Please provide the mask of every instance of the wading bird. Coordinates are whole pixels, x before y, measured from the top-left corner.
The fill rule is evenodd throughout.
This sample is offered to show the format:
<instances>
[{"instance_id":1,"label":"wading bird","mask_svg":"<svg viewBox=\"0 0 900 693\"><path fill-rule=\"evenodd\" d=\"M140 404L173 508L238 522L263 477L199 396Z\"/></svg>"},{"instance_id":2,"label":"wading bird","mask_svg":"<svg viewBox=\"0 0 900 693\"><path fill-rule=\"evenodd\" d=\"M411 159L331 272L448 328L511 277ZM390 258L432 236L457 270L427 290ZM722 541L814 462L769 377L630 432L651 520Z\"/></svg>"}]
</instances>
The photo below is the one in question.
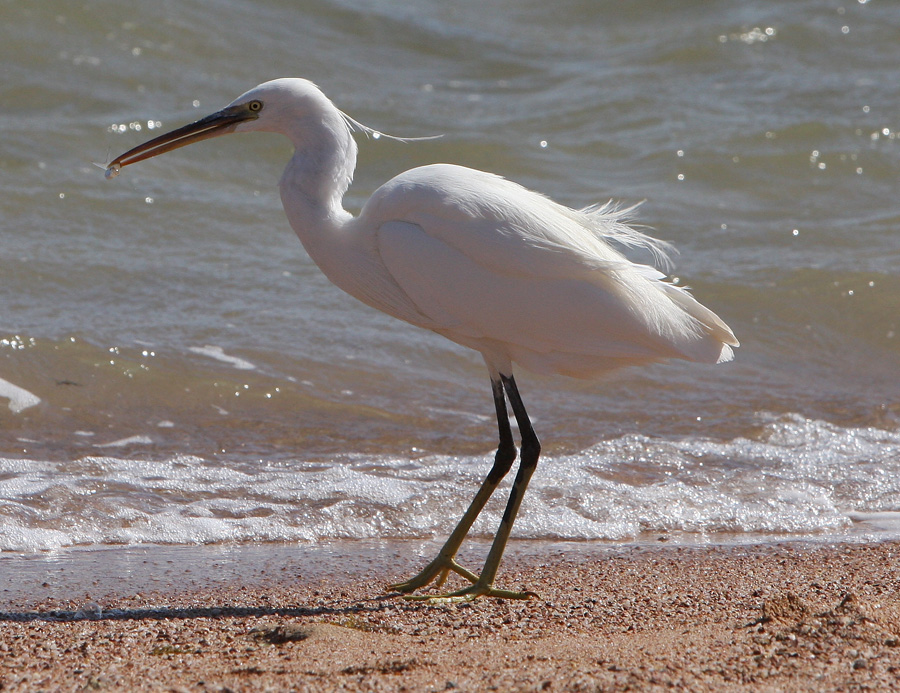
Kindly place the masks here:
<instances>
[{"instance_id":1,"label":"wading bird","mask_svg":"<svg viewBox=\"0 0 900 693\"><path fill-rule=\"evenodd\" d=\"M313 83L300 79L276 79L251 89L220 111L133 148L107 165L107 177L115 176L122 167L206 139L234 132L266 131L287 135L296 149L280 180L281 200L290 223L311 258L334 284L369 306L480 352L489 370L500 438L493 465L464 515L434 560L412 579L388 587L392 591L409 594L435 581L439 589L451 571L473 583L466 588L436 597L417 596L434 601L471 600L483 595L519 599L534 595L494 588L494 580L525 490L536 467L541 448L513 378L513 362L533 372L591 378L621 367L673 358L710 363L729 361L738 342L727 324L653 267L629 261L622 250L639 247L665 259L665 245L628 226L612 204L576 211L496 175L451 164L426 165L404 172L377 189L356 217L343 209L342 198L352 179L358 153L353 130L380 135L343 114ZM512 466L517 454L507 408L507 399L521 434L520 462L504 514L480 575L457 564L456 552L492 493Z\"/></svg>"}]
</instances>

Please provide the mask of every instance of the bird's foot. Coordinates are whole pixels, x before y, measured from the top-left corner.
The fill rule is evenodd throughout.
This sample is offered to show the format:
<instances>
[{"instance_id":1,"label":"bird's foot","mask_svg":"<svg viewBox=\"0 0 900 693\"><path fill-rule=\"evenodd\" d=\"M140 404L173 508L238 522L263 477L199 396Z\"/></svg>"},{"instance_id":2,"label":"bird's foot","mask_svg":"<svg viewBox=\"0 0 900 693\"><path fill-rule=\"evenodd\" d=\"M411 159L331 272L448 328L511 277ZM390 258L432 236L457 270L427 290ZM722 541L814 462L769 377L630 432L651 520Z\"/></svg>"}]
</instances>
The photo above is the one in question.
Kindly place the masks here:
<instances>
[{"instance_id":1,"label":"bird's foot","mask_svg":"<svg viewBox=\"0 0 900 693\"><path fill-rule=\"evenodd\" d=\"M485 596L503 599L525 600L539 597L536 593L529 591L519 592L494 588L493 585L483 584L479 581L472 585L456 591L441 595L405 595L404 599L412 601L421 601L437 605L470 602L480 597Z\"/></svg>"},{"instance_id":2,"label":"bird's foot","mask_svg":"<svg viewBox=\"0 0 900 693\"><path fill-rule=\"evenodd\" d=\"M475 574L459 565L452 557L444 557L439 555L419 573L408 580L388 586L387 591L392 592L410 593L427 585L436 580L435 586L439 588L444 584L451 571L456 573L473 583L477 583L479 578Z\"/></svg>"}]
</instances>

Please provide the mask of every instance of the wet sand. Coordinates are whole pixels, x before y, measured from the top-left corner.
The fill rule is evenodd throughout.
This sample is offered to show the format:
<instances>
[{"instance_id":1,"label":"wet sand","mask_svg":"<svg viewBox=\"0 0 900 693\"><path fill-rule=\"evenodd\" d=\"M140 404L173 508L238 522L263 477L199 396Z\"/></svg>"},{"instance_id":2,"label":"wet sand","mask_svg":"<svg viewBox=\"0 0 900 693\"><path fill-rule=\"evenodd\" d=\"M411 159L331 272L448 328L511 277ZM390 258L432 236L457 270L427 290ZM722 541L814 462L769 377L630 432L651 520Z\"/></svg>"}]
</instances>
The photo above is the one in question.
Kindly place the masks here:
<instances>
[{"instance_id":1,"label":"wet sand","mask_svg":"<svg viewBox=\"0 0 900 693\"><path fill-rule=\"evenodd\" d=\"M223 580L200 579L167 589L129 592L126 584L107 597L66 598L19 594L0 608L0 691L61 690L300 690L524 691L555 690L894 690L900 680L900 542L867 544L790 544L728 547L634 547L600 551L515 551L500 571L498 585L532 589L541 597L524 602L483 599L469 604L432 606L384 596L381 583L403 577L419 559L399 559L382 566L297 576L294 570L270 571L246 582L233 577Z\"/></svg>"}]
</instances>

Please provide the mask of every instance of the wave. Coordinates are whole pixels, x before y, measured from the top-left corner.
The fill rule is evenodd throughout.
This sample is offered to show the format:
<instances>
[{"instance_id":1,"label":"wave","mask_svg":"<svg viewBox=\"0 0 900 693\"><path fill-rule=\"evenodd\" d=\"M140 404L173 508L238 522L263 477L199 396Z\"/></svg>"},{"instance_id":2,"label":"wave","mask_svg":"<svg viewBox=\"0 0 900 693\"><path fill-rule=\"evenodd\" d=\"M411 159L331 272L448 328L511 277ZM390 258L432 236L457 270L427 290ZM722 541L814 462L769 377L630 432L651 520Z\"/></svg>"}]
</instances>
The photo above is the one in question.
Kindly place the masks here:
<instances>
[{"instance_id":1,"label":"wave","mask_svg":"<svg viewBox=\"0 0 900 693\"><path fill-rule=\"evenodd\" d=\"M485 456L405 458L357 455L316 462L268 461L223 463L192 456L177 456L161 461L92 456L69 462L0 458L0 550L29 553L79 545L193 544L272 541L313 542L341 539L385 539L442 537L451 530L490 464ZM873 428L845 428L796 416L781 416L764 423L756 439L738 438L723 443L704 439L662 440L633 434L606 441L577 454L543 458L526 497L513 536L526 539L631 541L651 537L670 539L685 535L728 542L746 536L783 538L867 532L900 532L900 434ZM498 523L508 482L498 492L472 530L475 537L490 538Z\"/></svg>"}]
</instances>

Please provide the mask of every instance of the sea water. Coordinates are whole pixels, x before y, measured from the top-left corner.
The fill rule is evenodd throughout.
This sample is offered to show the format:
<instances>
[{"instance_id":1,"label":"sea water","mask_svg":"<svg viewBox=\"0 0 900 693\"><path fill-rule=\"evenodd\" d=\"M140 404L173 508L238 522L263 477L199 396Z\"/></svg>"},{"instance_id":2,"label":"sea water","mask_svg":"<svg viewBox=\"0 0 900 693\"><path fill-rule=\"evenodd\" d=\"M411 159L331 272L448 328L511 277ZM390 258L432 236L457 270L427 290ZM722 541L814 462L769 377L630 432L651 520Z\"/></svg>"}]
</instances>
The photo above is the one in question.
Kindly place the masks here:
<instances>
[{"instance_id":1,"label":"sea water","mask_svg":"<svg viewBox=\"0 0 900 693\"><path fill-rule=\"evenodd\" d=\"M626 542L660 538L735 541L806 537L867 537L900 535L900 233L900 119L900 7L875 0L716 3L472 2L187 2L164 5L52 1L5 5L0 169L0 551L30 554L76 546L441 538L452 529L491 463L497 433L487 373L478 355L365 307L331 286L305 254L284 218L276 186L290 146L276 135L230 136L140 163L110 182L95 166L158 134L214 111L259 82L286 75L311 78L352 118L394 136L439 138L409 142L360 138L359 170L344 203L355 212L379 184L411 166L446 161L494 171L576 208L612 198L641 205L638 220L680 249L673 276L731 325L742 344L733 363L715 366L671 362L590 382L516 374L545 451L513 532L516 538ZM472 531L488 539L499 522L508 480Z\"/></svg>"}]
</instances>

